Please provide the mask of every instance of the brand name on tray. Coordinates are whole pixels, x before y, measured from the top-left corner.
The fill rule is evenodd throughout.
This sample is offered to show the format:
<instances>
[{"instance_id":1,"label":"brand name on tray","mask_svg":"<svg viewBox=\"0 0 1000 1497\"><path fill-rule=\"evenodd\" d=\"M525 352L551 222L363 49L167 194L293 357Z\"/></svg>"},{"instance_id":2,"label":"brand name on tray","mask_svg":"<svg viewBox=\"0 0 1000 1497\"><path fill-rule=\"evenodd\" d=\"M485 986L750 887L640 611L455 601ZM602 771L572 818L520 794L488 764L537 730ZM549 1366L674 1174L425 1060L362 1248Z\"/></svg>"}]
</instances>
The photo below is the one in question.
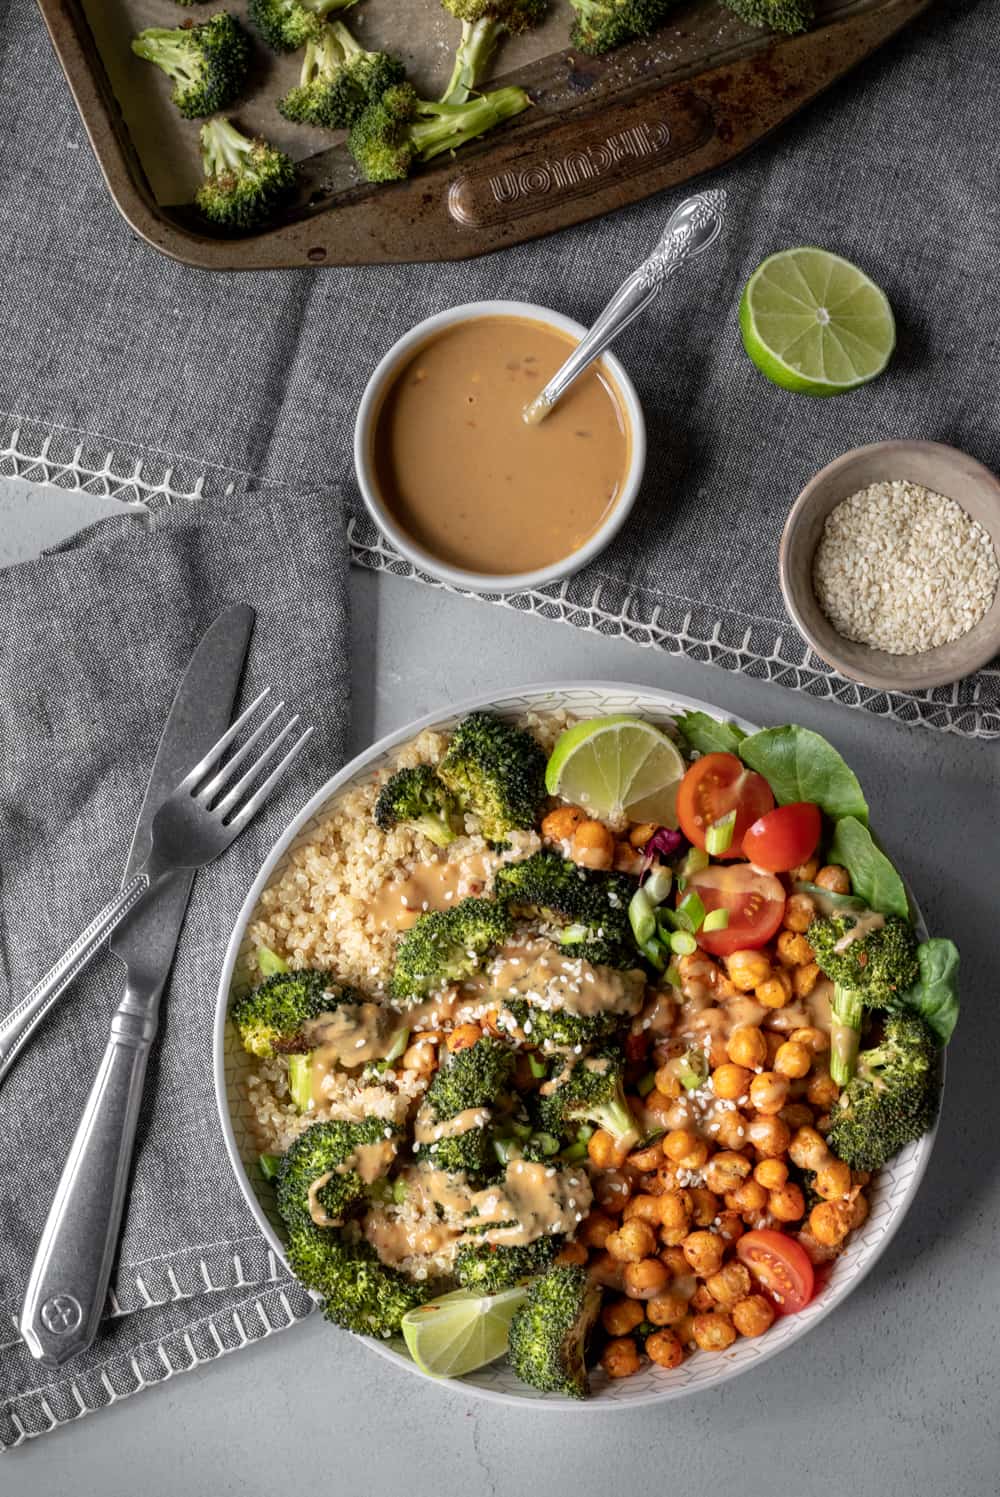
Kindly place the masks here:
<instances>
[{"instance_id":1,"label":"brand name on tray","mask_svg":"<svg viewBox=\"0 0 1000 1497\"><path fill-rule=\"evenodd\" d=\"M581 150L574 151L558 160L544 161L522 169L512 168L488 179L495 203L510 204L525 198L548 194L555 190L564 190L595 179L607 173L615 164L653 156L670 143L671 130L664 122L639 124Z\"/></svg>"}]
</instances>

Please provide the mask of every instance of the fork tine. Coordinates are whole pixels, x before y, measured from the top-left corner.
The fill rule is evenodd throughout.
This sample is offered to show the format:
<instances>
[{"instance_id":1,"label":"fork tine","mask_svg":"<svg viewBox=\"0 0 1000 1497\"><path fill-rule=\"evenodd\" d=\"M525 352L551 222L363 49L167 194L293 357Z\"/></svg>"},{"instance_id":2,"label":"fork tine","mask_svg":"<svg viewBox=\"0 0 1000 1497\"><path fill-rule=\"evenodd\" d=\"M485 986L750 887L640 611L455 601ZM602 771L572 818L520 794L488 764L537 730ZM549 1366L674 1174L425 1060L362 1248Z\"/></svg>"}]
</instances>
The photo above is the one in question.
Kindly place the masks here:
<instances>
[{"instance_id":1,"label":"fork tine","mask_svg":"<svg viewBox=\"0 0 1000 1497\"><path fill-rule=\"evenodd\" d=\"M296 713L285 725L268 746L228 792L212 809L213 814L223 818L240 803L252 782L258 778L261 770L274 757L281 745L299 722L300 716Z\"/></svg>"},{"instance_id":2,"label":"fork tine","mask_svg":"<svg viewBox=\"0 0 1000 1497\"><path fill-rule=\"evenodd\" d=\"M260 808L315 732L314 727L309 727L301 736L233 819L228 824L227 829L235 835L240 833Z\"/></svg>"},{"instance_id":3,"label":"fork tine","mask_svg":"<svg viewBox=\"0 0 1000 1497\"><path fill-rule=\"evenodd\" d=\"M267 686L217 741L204 757L198 761L177 787L177 793L184 791L191 791L214 766L248 720L257 709L271 695L271 688Z\"/></svg>"},{"instance_id":4,"label":"fork tine","mask_svg":"<svg viewBox=\"0 0 1000 1497\"><path fill-rule=\"evenodd\" d=\"M237 769L244 761L273 721L279 715L285 704L283 700L277 703L246 741L226 762L211 779L196 792L196 798L207 806L232 780Z\"/></svg>"}]
</instances>

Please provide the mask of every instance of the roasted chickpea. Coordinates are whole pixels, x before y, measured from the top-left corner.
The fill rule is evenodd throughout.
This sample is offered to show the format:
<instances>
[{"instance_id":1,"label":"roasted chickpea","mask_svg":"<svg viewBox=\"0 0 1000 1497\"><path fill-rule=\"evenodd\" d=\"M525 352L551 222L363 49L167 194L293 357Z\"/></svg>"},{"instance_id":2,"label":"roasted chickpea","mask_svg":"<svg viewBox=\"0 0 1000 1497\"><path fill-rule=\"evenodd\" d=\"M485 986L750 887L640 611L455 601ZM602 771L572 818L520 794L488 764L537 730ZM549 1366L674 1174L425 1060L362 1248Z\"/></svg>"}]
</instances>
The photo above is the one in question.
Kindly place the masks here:
<instances>
[{"instance_id":1,"label":"roasted chickpea","mask_svg":"<svg viewBox=\"0 0 1000 1497\"><path fill-rule=\"evenodd\" d=\"M725 1308L730 1308L750 1294L752 1286L749 1270L742 1263L735 1261L725 1264L706 1280L706 1287L714 1300Z\"/></svg>"},{"instance_id":2,"label":"roasted chickpea","mask_svg":"<svg viewBox=\"0 0 1000 1497\"><path fill-rule=\"evenodd\" d=\"M692 1203L692 1223L699 1227L709 1226L715 1219L721 1203L718 1196L711 1189L704 1187L692 1187L689 1192Z\"/></svg>"},{"instance_id":3,"label":"roasted chickpea","mask_svg":"<svg viewBox=\"0 0 1000 1497\"><path fill-rule=\"evenodd\" d=\"M780 1116L792 1132L804 1127L811 1127L814 1120L812 1109L804 1102L791 1102L781 1109Z\"/></svg>"},{"instance_id":4,"label":"roasted chickpea","mask_svg":"<svg viewBox=\"0 0 1000 1497\"><path fill-rule=\"evenodd\" d=\"M612 1338L626 1336L640 1324L646 1316L643 1306L634 1299L625 1298L606 1303L601 1314L602 1326Z\"/></svg>"},{"instance_id":5,"label":"roasted chickpea","mask_svg":"<svg viewBox=\"0 0 1000 1497\"><path fill-rule=\"evenodd\" d=\"M460 1024L447 1036L446 1045L449 1052L453 1053L473 1047L482 1037L482 1031L479 1025L470 1022Z\"/></svg>"},{"instance_id":6,"label":"roasted chickpea","mask_svg":"<svg viewBox=\"0 0 1000 1497\"><path fill-rule=\"evenodd\" d=\"M606 1246L607 1238L617 1228L613 1219L605 1213L598 1210L590 1213L579 1226L577 1237L589 1248L604 1250Z\"/></svg>"},{"instance_id":7,"label":"roasted chickpea","mask_svg":"<svg viewBox=\"0 0 1000 1497\"><path fill-rule=\"evenodd\" d=\"M662 1196L646 1193L631 1196L624 1209L623 1218L626 1221L637 1218L656 1228L661 1224L661 1206Z\"/></svg>"},{"instance_id":8,"label":"roasted chickpea","mask_svg":"<svg viewBox=\"0 0 1000 1497\"><path fill-rule=\"evenodd\" d=\"M788 1166L778 1158L765 1158L758 1163L753 1172L754 1179L762 1186L769 1191L779 1188L784 1185L788 1178Z\"/></svg>"},{"instance_id":9,"label":"roasted chickpea","mask_svg":"<svg viewBox=\"0 0 1000 1497\"><path fill-rule=\"evenodd\" d=\"M779 933L776 943L776 951L782 966L793 967L809 964L814 958L813 950L805 936L790 930L784 930Z\"/></svg>"},{"instance_id":10,"label":"roasted chickpea","mask_svg":"<svg viewBox=\"0 0 1000 1497\"><path fill-rule=\"evenodd\" d=\"M609 1236L606 1243L606 1250L614 1258L623 1262L637 1262L653 1253L656 1246L655 1234L648 1223L637 1218L623 1222L621 1227Z\"/></svg>"},{"instance_id":11,"label":"roasted chickpea","mask_svg":"<svg viewBox=\"0 0 1000 1497\"><path fill-rule=\"evenodd\" d=\"M672 1245L665 1248L660 1252L659 1256L675 1278L684 1278L690 1276L690 1267L679 1245Z\"/></svg>"},{"instance_id":12,"label":"roasted chickpea","mask_svg":"<svg viewBox=\"0 0 1000 1497\"><path fill-rule=\"evenodd\" d=\"M860 1192L849 1202L851 1213L849 1226L852 1231L862 1225L869 1215L870 1205L865 1196Z\"/></svg>"},{"instance_id":13,"label":"roasted chickpea","mask_svg":"<svg viewBox=\"0 0 1000 1497\"><path fill-rule=\"evenodd\" d=\"M791 871L788 876L793 883L804 882L810 883L815 881L815 877L820 867L819 860L814 857Z\"/></svg>"},{"instance_id":14,"label":"roasted chickpea","mask_svg":"<svg viewBox=\"0 0 1000 1497\"><path fill-rule=\"evenodd\" d=\"M779 967L770 978L755 989L755 997L760 1004L769 1009L780 1009L787 1004L792 995L792 981L787 970Z\"/></svg>"},{"instance_id":15,"label":"roasted chickpea","mask_svg":"<svg viewBox=\"0 0 1000 1497\"><path fill-rule=\"evenodd\" d=\"M437 1068L437 1055L435 1042L425 1037L409 1045L401 1058L401 1063L404 1070L411 1070L423 1075L430 1075Z\"/></svg>"},{"instance_id":16,"label":"roasted chickpea","mask_svg":"<svg viewBox=\"0 0 1000 1497\"><path fill-rule=\"evenodd\" d=\"M744 1232L744 1224L739 1212L727 1209L719 1213L717 1231L722 1240L728 1244L736 1241Z\"/></svg>"},{"instance_id":17,"label":"roasted chickpea","mask_svg":"<svg viewBox=\"0 0 1000 1497\"><path fill-rule=\"evenodd\" d=\"M640 1360L634 1339L628 1336L623 1336L608 1341L601 1355L600 1364L609 1377L617 1379L631 1376L639 1370Z\"/></svg>"},{"instance_id":18,"label":"roasted chickpea","mask_svg":"<svg viewBox=\"0 0 1000 1497\"><path fill-rule=\"evenodd\" d=\"M589 1255L587 1247L581 1242L575 1240L565 1244L553 1260L557 1264L563 1266L581 1266L587 1263Z\"/></svg>"},{"instance_id":19,"label":"roasted chickpea","mask_svg":"<svg viewBox=\"0 0 1000 1497\"><path fill-rule=\"evenodd\" d=\"M809 1228L814 1237L822 1244L829 1246L838 1246L851 1230L851 1205L845 1201L824 1201L813 1207L809 1217Z\"/></svg>"},{"instance_id":20,"label":"roasted chickpea","mask_svg":"<svg viewBox=\"0 0 1000 1497\"><path fill-rule=\"evenodd\" d=\"M642 854L627 843L619 841L615 843L613 862L613 867L615 871L637 878L641 874L643 863Z\"/></svg>"},{"instance_id":21,"label":"roasted chickpea","mask_svg":"<svg viewBox=\"0 0 1000 1497\"><path fill-rule=\"evenodd\" d=\"M609 829L599 822L590 820L581 821L573 833L570 854L572 861L579 866L595 870L610 870L613 864L615 848L614 838Z\"/></svg>"},{"instance_id":22,"label":"roasted chickpea","mask_svg":"<svg viewBox=\"0 0 1000 1497\"><path fill-rule=\"evenodd\" d=\"M686 1236L691 1214L690 1196L687 1191L669 1191L656 1198L660 1208L659 1219L662 1226L669 1230L683 1229Z\"/></svg>"},{"instance_id":23,"label":"roasted chickpea","mask_svg":"<svg viewBox=\"0 0 1000 1497\"><path fill-rule=\"evenodd\" d=\"M598 1169L605 1170L613 1168L623 1163L622 1155L611 1134L602 1129L596 1129L588 1141L588 1155L591 1161Z\"/></svg>"},{"instance_id":24,"label":"roasted chickpea","mask_svg":"<svg viewBox=\"0 0 1000 1497\"><path fill-rule=\"evenodd\" d=\"M871 1182L872 1172L867 1170L852 1170L852 1185L865 1187Z\"/></svg>"},{"instance_id":25,"label":"roasted chickpea","mask_svg":"<svg viewBox=\"0 0 1000 1497\"><path fill-rule=\"evenodd\" d=\"M737 950L725 958L726 968L729 979L740 992L750 992L767 980L771 973L771 965L767 956L763 951L755 949Z\"/></svg>"},{"instance_id":26,"label":"roasted chickpea","mask_svg":"<svg viewBox=\"0 0 1000 1497\"><path fill-rule=\"evenodd\" d=\"M805 933L816 916L816 904L810 896L794 892L787 900L783 918L783 924L785 928L797 933Z\"/></svg>"},{"instance_id":27,"label":"roasted chickpea","mask_svg":"<svg viewBox=\"0 0 1000 1497\"><path fill-rule=\"evenodd\" d=\"M733 1324L741 1335L751 1338L761 1335L770 1328L775 1318L775 1310L771 1303L761 1294L753 1294L733 1306L731 1313Z\"/></svg>"},{"instance_id":28,"label":"roasted chickpea","mask_svg":"<svg viewBox=\"0 0 1000 1497\"><path fill-rule=\"evenodd\" d=\"M722 1263L725 1245L716 1234L706 1230L697 1230L687 1236L682 1245L685 1258L692 1269L703 1277L716 1272Z\"/></svg>"},{"instance_id":29,"label":"roasted chickpea","mask_svg":"<svg viewBox=\"0 0 1000 1497\"><path fill-rule=\"evenodd\" d=\"M805 1200L801 1187L790 1182L770 1191L767 1208L772 1216L778 1221L789 1222L800 1220L805 1213Z\"/></svg>"},{"instance_id":30,"label":"roasted chickpea","mask_svg":"<svg viewBox=\"0 0 1000 1497\"><path fill-rule=\"evenodd\" d=\"M744 1182L734 1191L727 1193L725 1200L728 1208L739 1211L741 1215L748 1216L762 1211L766 1208L769 1197L768 1191L755 1179L751 1178Z\"/></svg>"},{"instance_id":31,"label":"roasted chickpea","mask_svg":"<svg viewBox=\"0 0 1000 1497\"><path fill-rule=\"evenodd\" d=\"M850 1167L832 1156L816 1170L814 1184L815 1191L826 1200L841 1200L847 1197L852 1187Z\"/></svg>"},{"instance_id":32,"label":"roasted chickpea","mask_svg":"<svg viewBox=\"0 0 1000 1497\"><path fill-rule=\"evenodd\" d=\"M732 1345L737 1335L734 1325L728 1314L722 1310L696 1315L692 1327L693 1338L700 1349L708 1351L722 1351Z\"/></svg>"},{"instance_id":33,"label":"roasted chickpea","mask_svg":"<svg viewBox=\"0 0 1000 1497\"><path fill-rule=\"evenodd\" d=\"M571 839L579 826L587 820L586 813L580 808L574 805L564 805L553 810L544 817L541 824L541 834L544 839L551 842L563 842Z\"/></svg>"},{"instance_id":34,"label":"roasted chickpea","mask_svg":"<svg viewBox=\"0 0 1000 1497\"><path fill-rule=\"evenodd\" d=\"M696 1345L694 1333L694 1325L695 1317L688 1313L680 1321L676 1322L672 1328L682 1345L684 1347L693 1349Z\"/></svg>"},{"instance_id":35,"label":"roasted chickpea","mask_svg":"<svg viewBox=\"0 0 1000 1497\"><path fill-rule=\"evenodd\" d=\"M830 1043L829 1037L822 1029L815 1026L805 1026L794 1030L789 1036L790 1040L803 1045L814 1055L824 1054L829 1048Z\"/></svg>"},{"instance_id":36,"label":"roasted chickpea","mask_svg":"<svg viewBox=\"0 0 1000 1497\"><path fill-rule=\"evenodd\" d=\"M778 1116L760 1116L750 1120L747 1126L748 1140L761 1158L773 1158L781 1156L788 1149L791 1136L791 1131L785 1122Z\"/></svg>"},{"instance_id":37,"label":"roasted chickpea","mask_svg":"<svg viewBox=\"0 0 1000 1497\"><path fill-rule=\"evenodd\" d=\"M626 1162L628 1166L643 1172L656 1171L662 1164L664 1159L661 1140L657 1141L645 1148L635 1151L629 1155Z\"/></svg>"},{"instance_id":38,"label":"roasted chickpea","mask_svg":"<svg viewBox=\"0 0 1000 1497\"><path fill-rule=\"evenodd\" d=\"M718 1144L724 1149L739 1150L748 1142L748 1127L746 1117L737 1109L727 1109L713 1114L713 1123L715 1127L714 1136Z\"/></svg>"},{"instance_id":39,"label":"roasted chickpea","mask_svg":"<svg viewBox=\"0 0 1000 1497\"><path fill-rule=\"evenodd\" d=\"M770 1028L764 1031L767 1050L767 1060L764 1069L773 1070L773 1063L779 1049L784 1041L784 1035L776 1030Z\"/></svg>"},{"instance_id":40,"label":"roasted chickpea","mask_svg":"<svg viewBox=\"0 0 1000 1497\"><path fill-rule=\"evenodd\" d=\"M638 849L644 849L658 828L655 823L641 823L631 826L628 839L632 847Z\"/></svg>"},{"instance_id":41,"label":"roasted chickpea","mask_svg":"<svg viewBox=\"0 0 1000 1497\"><path fill-rule=\"evenodd\" d=\"M795 968L792 973L792 986L794 995L801 1000L808 997L815 987L820 975L820 967L814 962Z\"/></svg>"},{"instance_id":42,"label":"roasted chickpea","mask_svg":"<svg viewBox=\"0 0 1000 1497\"><path fill-rule=\"evenodd\" d=\"M794 1135L788 1147L788 1154L794 1164L801 1169L818 1171L830 1159L830 1152L821 1135L811 1126L801 1126Z\"/></svg>"},{"instance_id":43,"label":"roasted chickpea","mask_svg":"<svg viewBox=\"0 0 1000 1497\"><path fill-rule=\"evenodd\" d=\"M675 1325L687 1312L688 1300L675 1289L668 1289L645 1302L645 1317L653 1324L658 1326Z\"/></svg>"},{"instance_id":44,"label":"roasted chickpea","mask_svg":"<svg viewBox=\"0 0 1000 1497\"><path fill-rule=\"evenodd\" d=\"M847 894L851 893L851 881L847 870L839 865L826 865L819 870L813 882L819 886L834 893Z\"/></svg>"},{"instance_id":45,"label":"roasted chickpea","mask_svg":"<svg viewBox=\"0 0 1000 1497\"><path fill-rule=\"evenodd\" d=\"M710 1190L722 1195L738 1188L751 1172L751 1163L747 1157L739 1153L727 1151L716 1153L708 1162L705 1168L705 1180Z\"/></svg>"},{"instance_id":46,"label":"roasted chickpea","mask_svg":"<svg viewBox=\"0 0 1000 1497\"><path fill-rule=\"evenodd\" d=\"M688 1129L676 1129L669 1132L663 1142L663 1150L668 1159L685 1169L692 1170L700 1170L708 1157L708 1145Z\"/></svg>"},{"instance_id":47,"label":"roasted chickpea","mask_svg":"<svg viewBox=\"0 0 1000 1497\"><path fill-rule=\"evenodd\" d=\"M654 1075L655 1091L649 1095L653 1096L658 1094L670 1105L679 1098L682 1088L675 1062L668 1062L658 1068ZM644 1107L649 1108L649 1096L644 1101ZM669 1109L665 1106L664 1111Z\"/></svg>"},{"instance_id":48,"label":"roasted chickpea","mask_svg":"<svg viewBox=\"0 0 1000 1497\"><path fill-rule=\"evenodd\" d=\"M626 1264L623 1277L626 1294L636 1300L647 1300L665 1291L670 1284L670 1272L658 1257L648 1257L639 1261Z\"/></svg>"},{"instance_id":49,"label":"roasted chickpea","mask_svg":"<svg viewBox=\"0 0 1000 1497\"><path fill-rule=\"evenodd\" d=\"M805 1046L793 1040L787 1040L779 1047L774 1060L774 1071L790 1079L798 1079L804 1077L808 1072L812 1063L812 1052Z\"/></svg>"},{"instance_id":50,"label":"roasted chickpea","mask_svg":"<svg viewBox=\"0 0 1000 1497\"><path fill-rule=\"evenodd\" d=\"M624 1287L623 1276L624 1264L613 1258L606 1252L600 1252L590 1262L587 1272L590 1281L621 1294Z\"/></svg>"},{"instance_id":51,"label":"roasted chickpea","mask_svg":"<svg viewBox=\"0 0 1000 1497\"><path fill-rule=\"evenodd\" d=\"M700 1283L696 1289L690 1301L690 1310L697 1313L709 1311L715 1308L715 1302L704 1283Z\"/></svg>"},{"instance_id":52,"label":"roasted chickpea","mask_svg":"<svg viewBox=\"0 0 1000 1497\"><path fill-rule=\"evenodd\" d=\"M766 1115L776 1115L784 1105L788 1097L789 1085L788 1078L773 1071L765 1071L753 1077L750 1087L750 1100L757 1112Z\"/></svg>"},{"instance_id":53,"label":"roasted chickpea","mask_svg":"<svg viewBox=\"0 0 1000 1497\"><path fill-rule=\"evenodd\" d=\"M736 1101L746 1096L751 1078L751 1072L739 1065L728 1062L714 1069L711 1078L712 1088L716 1096L726 1100Z\"/></svg>"},{"instance_id":54,"label":"roasted chickpea","mask_svg":"<svg viewBox=\"0 0 1000 1497\"><path fill-rule=\"evenodd\" d=\"M606 1170L597 1176L593 1183L594 1193L598 1206L611 1215L617 1215L622 1212L631 1195L632 1187L629 1177L617 1170Z\"/></svg>"},{"instance_id":55,"label":"roasted chickpea","mask_svg":"<svg viewBox=\"0 0 1000 1497\"><path fill-rule=\"evenodd\" d=\"M753 1069L763 1065L767 1055L766 1039L759 1027L744 1025L734 1029L727 1040L727 1053L731 1061L739 1068Z\"/></svg>"},{"instance_id":56,"label":"roasted chickpea","mask_svg":"<svg viewBox=\"0 0 1000 1497\"><path fill-rule=\"evenodd\" d=\"M676 1334L667 1328L655 1332L648 1336L645 1343L645 1352L652 1362L665 1368L674 1368L682 1363L684 1356L684 1350Z\"/></svg>"},{"instance_id":57,"label":"roasted chickpea","mask_svg":"<svg viewBox=\"0 0 1000 1497\"><path fill-rule=\"evenodd\" d=\"M840 1095L840 1089L828 1072L824 1071L818 1073L810 1079L806 1092L807 1101L814 1107L824 1110L828 1110Z\"/></svg>"}]
</instances>

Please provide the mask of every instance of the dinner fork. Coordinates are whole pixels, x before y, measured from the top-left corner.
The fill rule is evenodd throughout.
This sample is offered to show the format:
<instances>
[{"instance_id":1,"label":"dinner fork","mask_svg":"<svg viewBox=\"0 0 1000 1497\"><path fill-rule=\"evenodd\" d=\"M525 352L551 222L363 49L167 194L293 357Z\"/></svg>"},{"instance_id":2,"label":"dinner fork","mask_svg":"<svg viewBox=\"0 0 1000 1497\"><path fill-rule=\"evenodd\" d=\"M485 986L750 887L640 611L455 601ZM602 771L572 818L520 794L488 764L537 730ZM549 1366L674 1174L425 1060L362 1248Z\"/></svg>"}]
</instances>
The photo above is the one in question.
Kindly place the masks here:
<instances>
[{"instance_id":1,"label":"dinner fork","mask_svg":"<svg viewBox=\"0 0 1000 1497\"><path fill-rule=\"evenodd\" d=\"M291 766L315 731L307 727L257 788L250 791L263 769L270 764L301 720L295 713L249 765L248 760L286 704L280 700L225 763L216 768L237 736L272 695L267 687L230 726L158 809L151 825L152 845L148 859L112 900L98 913L72 946L0 1025L0 1082L42 1019L94 957L111 933L173 873L205 866L226 850L251 820Z\"/></svg>"}]
</instances>

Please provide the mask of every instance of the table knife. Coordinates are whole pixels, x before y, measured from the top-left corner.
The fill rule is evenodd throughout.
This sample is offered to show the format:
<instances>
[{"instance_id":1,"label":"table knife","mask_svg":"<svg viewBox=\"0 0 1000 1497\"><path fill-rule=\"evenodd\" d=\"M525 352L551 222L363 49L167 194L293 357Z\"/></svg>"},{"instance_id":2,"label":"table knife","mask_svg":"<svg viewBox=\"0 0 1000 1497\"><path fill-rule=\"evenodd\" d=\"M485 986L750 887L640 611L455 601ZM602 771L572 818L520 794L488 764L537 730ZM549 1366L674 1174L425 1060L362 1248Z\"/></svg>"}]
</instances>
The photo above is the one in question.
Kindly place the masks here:
<instances>
[{"instance_id":1,"label":"table knife","mask_svg":"<svg viewBox=\"0 0 1000 1497\"><path fill-rule=\"evenodd\" d=\"M169 974L195 875L187 870L171 875L154 897L143 903L115 935L110 947L126 966L125 992L111 1021L111 1032L46 1222L29 1279L20 1322L20 1331L34 1358L55 1368L82 1352L94 1339L104 1308L119 1232L148 1055L157 1029L160 998ZM123 888L148 857L154 813L191 768L212 746L229 724L255 618L254 609L238 604L218 615L195 649L178 688L160 740L122 880Z\"/></svg>"}]
</instances>

